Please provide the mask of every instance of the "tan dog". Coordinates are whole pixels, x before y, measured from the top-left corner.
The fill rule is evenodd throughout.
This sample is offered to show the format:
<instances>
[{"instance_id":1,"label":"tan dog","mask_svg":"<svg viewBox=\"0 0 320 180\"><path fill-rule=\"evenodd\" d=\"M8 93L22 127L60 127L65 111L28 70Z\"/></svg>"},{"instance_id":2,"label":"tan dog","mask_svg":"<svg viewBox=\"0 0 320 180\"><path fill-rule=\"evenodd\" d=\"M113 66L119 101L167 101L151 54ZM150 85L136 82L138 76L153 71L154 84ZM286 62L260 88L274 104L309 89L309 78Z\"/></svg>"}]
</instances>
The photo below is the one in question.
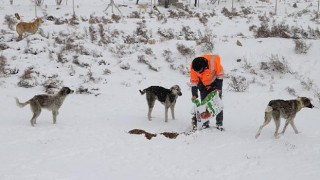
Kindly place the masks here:
<instances>
[{"instance_id":1,"label":"tan dog","mask_svg":"<svg viewBox=\"0 0 320 180\"><path fill-rule=\"evenodd\" d=\"M22 108L28 104L30 104L32 112L33 112L33 116L31 120L31 124L33 127L36 123L36 119L39 117L42 108L49 109L47 110L52 111L53 119L53 124L57 123L56 122L56 118L59 113L58 111L62 105L67 95L72 94L74 91L67 87L63 87L59 92L53 95L41 94L43 95L37 95L32 98L24 103L19 102L19 98L16 98L16 104L21 108Z\"/></svg>"},{"instance_id":2,"label":"tan dog","mask_svg":"<svg viewBox=\"0 0 320 180\"><path fill-rule=\"evenodd\" d=\"M29 22L19 22L16 27L16 30L18 34L19 35L18 40L22 40L23 33L27 32L30 33L34 34L38 29L41 23L43 23L43 20L40 18L36 18L33 22L27 23Z\"/></svg>"},{"instance_id":3,"label":"tan dog","mask_svg":"<svg viewBox=\"0 0 320 180\"><path fill-rule=\"evenodd\" d=\"M146 3L144 4L138 4L139 12L140 15L141 11L141 10L145 10L143 11L146 12L148 7L148 4Z\"/></svg>"}]
</instances>

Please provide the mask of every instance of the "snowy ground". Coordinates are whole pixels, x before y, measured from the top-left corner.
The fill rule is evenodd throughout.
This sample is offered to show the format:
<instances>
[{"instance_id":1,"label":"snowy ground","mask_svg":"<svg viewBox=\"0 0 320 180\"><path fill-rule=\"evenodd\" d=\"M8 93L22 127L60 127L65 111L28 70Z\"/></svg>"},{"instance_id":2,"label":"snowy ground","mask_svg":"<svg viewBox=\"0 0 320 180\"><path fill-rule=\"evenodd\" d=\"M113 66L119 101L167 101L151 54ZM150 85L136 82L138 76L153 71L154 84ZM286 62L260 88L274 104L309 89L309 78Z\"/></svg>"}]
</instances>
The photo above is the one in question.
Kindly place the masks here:
<instances>
[{"instance_id":1,"label":"snowy ground","mask_svg":"<svg viewBox=\"0 0 320 180\"><path fill-rule=\"evenodd\" d=\"M251 25L260 25L258 15L265 15L278 23L284 21L290 25L315 28L319 26L318 22L310 20L317 9L317 1L297 1L298 8L293 8L290 1L280 1L277 15L270 17L269 12L274 12L274 2L267 3L259 1L235 1L234 6L239 10L241 6L253 8L257 12L247 17L226 18L221 12L222 7L231 8L231 1L213 5L200 1L200 8L190 8L196 12L211 12L215 9L216 16L210 17L206 27L196 18L168 18L167 22L159 21L143 12L140 18L124 18L118 23L104 24L106 35L116 29L123 31L108 44L99 45L98 40L92 40L88 29L90 25L87 21L82 21L76 26L66 25L56 25L51 21L45 21L41 27L43 34L28 35L24 40L16 42L16 33L5 24L0 25L0 45L6 44L9 48L0 49L0 55L6 57L5 69L19 69L18 74L0 74L0 92L1 96L0 111L0 180L12 180L57 179L61 180L114 179L225 179L229 180L286 179L295 180L302 179L315 180L320 178L320 132L319 109L303 109L298 114L295 121L300 134L295 134L290 126L280 139L274 139L274 122L264 128L260 137L255 140L254 135L263 121L264 111L268 102L273 99L292 99L298 96L306 96L312 98L312 103L319 108L319 52L320 46L319 39L306 39L307 43L312 45L306 54L296 54L294 50L295 45L292 39L274 38L262 38L256 39L249 29ZM191 127L191 92L188 86L189 76L183 74L194 57L202 53L195 41L175 38L171 40L162 40L157 33L158 28L172 28L177 35L183 26L190 26L193 31L208 29L214 31L214 52L220 54L227 76L224 81L224 125L227 131L222 132L212 129L197 132L189 136L181 135L174 139L169 139L159 135L149 141L141 135L133 135L126 133L132 129L143 129L151 133L172 132L183 132ZM82 85L94 94L73 94L67 97L60 111L56 125L52 124L51 112L43 110L34 128L30 126L31 111L28 107L21 109L15 105L14 96L24 102L36 94L45 94L43 84L54 75L64 85L76 90ZM169 88L175 84L179 84L183 94L177 101L176 110L176 120L169 119L168 123L164 123L164 107L157 102L153 112L153 121L147 121L147 106L145 98L137 91L152 85L159 85ZM125 46L123 56L112 52L124 36L133 34L142 18L146 21L146 28L156 41L155 45L142 43ZM31 21L34 17L34 8L30 1L15 0L13 6L9 5L9 1L0 0L0 20L18 11L24 21ZM102 17L108 2L100 0L84 0L76 3L76 15L89 19L90 15ZM59 7L46 1L42 8L37 9L38 14L70 18L72 13L72 1ZM266 72L260 69L259 63L268 61L272 55L277 55L287 61L291 73ZM58 62L58 54L65 45L57 43L56 38L61 37L75 39L71 44L83 47L89 51L88 55L69 50L63 53L66 63ZM230 77L239 75L246 78L250 87L244 92L235 92L230 90ZM30 88L19 87L20 77L28 67L33 67L33 82L37 86ZM117 4L126 5L120 7L124 16L138 10L134 1L116 1ZM196 50L193 56L183 56L177 52L177 43L181 43ZM147 64L138 62L138 55L144 55L152 67L156 67L157 71L151 70ZM171 62L165 61L162 53L167 49L172 50ZM288 16L306 9L310 11L300 16ZM300 82L311 82L312 86L308 89ZM158 7L163 14L168 15L166 8ZM294 89L295 95L289 93L288 88ZM251 69L244 67L245 62L251 65ZM243 46L235 45L238 39ZM109 20L112 12L108 10L108 16ZM149 47L153 53L146 53ZM104 73L106 69L110 70L110 74ZM91 26L98 29L96 23ZM187 4L194 2L182 1ZM26 50L33 50L34 54ZM77 56L78 62L73 60Z\"/></svg>"}]
</instances>

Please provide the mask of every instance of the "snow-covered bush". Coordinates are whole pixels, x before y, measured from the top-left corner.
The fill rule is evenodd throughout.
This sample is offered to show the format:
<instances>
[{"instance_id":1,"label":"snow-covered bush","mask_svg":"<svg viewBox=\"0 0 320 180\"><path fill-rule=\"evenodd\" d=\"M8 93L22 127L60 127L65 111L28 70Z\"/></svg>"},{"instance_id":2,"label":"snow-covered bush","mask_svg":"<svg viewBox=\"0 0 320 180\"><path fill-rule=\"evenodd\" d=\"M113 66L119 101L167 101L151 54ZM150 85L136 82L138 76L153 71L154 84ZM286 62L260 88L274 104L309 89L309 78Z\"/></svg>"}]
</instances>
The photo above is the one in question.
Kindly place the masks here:
<instances>
[{"instance_id":1,"label":"snow-covered bush","mask_svg":"<svg viewBox=\"0 0 320 180\"><path fill-rule=\"evenodd\" d=\"M238 92L244 92L248 89L249 85L249 84L245 77L243 76L236 76L230 75L230 82L228 84L228 89L229 91Z\"/></svg>"},{"instance_id":2,"label":"snow-covered bush","mask_svg":"<svg viewBox=\"0 0 320 180\"><path fill-rule=\"evenodd\" d=\"M0 75L3 74L5 74L5 68L7 61L6 57L2 55L0 55Z\"/></svg>"},{"instance_id":3,"label":"snow-covered bush","mask_svg":"<svg viewBox=\"0 0 320 180\"><path fill-rule=\"evenodd\" d=\"M5 15L5 17L4 24L8 24L7 25L9 29L14 31L15 30L15 26L17 23L16 17L15 17L12 15Z\"/></svg>"},{"instance_id":4,"label":"snow-covered bush","mask_svg":"<svg viewBox=\"0 0 320 180\"><path fill-rule=\"evenodd\" d=\"M282 57L282 60L280 60L278 55L271 55L268 62L261 62L260 65L260 69L269 72L276 72L282 74L289 73L291 72L287 61L286 61L284 57Z\"/></svg>"},{"instance_id":5,"label":"snow-covered bush","mask_svg":"<svg viewBox=\"0 0 320 180\"><path fill-rule=\"evenodd\" d=\"M306 41L303 39L296 39L294 40L295 46L295 53L300 54L306 54L309 49L310 49L311 45L312 44L307 45Z\"/></svg>"},{"instance_id":6,"label":"snow-covered bush","mask_svg":"<svg viewBox=\"0 0 320 180\"><path fill-rule=\"evenodd\" d=\"M186 56L190 56L190 57L195 55L195 51L194 48L191 47L191 48L179 43L177 45L177 49L181 55Z\"/></svg>"},{"instance_id":7,"label":"snow-covered bush","mask_svg":"<svg viewBox=\"0 0 320 180\"><path fill-rule=\"evenodd\" d=\"M33 68L34 67L29 67L29 69L28 67L20 77L20 81L18 82L18 86L26 88L29 88L34 87L38 85L37 78L39 76L39 72L34 71Z\"/></svg>"}]
</instances>

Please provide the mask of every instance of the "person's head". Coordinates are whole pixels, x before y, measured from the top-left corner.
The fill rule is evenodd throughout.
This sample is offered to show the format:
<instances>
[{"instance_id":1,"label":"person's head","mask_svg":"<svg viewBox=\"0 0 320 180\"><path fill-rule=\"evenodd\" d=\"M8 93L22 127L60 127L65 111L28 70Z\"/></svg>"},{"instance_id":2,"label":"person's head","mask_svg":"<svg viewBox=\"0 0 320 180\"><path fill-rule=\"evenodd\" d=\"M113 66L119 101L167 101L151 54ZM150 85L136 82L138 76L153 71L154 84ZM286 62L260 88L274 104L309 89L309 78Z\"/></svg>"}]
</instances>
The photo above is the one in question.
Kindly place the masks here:
<instances>
[{"instance_id":1,"label":"person's head","mask_svg":"<svg viewBox=\"0 0 320 180\"><path fill-rule=\"evenodd\" d=\"M199 57L195 58L192 62L192 66L193 70L199 73L202 73L208 65L207 60L203 57Z\"/></svg>"}]
</instances>

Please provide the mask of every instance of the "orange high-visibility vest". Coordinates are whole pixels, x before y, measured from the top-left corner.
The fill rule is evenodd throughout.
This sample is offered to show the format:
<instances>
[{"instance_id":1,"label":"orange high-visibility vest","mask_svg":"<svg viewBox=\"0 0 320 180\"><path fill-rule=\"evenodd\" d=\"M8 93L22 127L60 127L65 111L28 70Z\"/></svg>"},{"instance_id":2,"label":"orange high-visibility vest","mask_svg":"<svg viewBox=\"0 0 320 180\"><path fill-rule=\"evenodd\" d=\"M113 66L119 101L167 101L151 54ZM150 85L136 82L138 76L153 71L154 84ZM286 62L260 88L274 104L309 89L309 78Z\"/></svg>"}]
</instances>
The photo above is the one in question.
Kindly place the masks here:
<instances>
[{"instance_id":1,"label":"orange high-visibility vest","mask_svg":"<svg viewBox=\"0 0 320 180\"><path fill-rule=\"evenodd\" d=\"M198 73L192 69L192 65L191 63L190 78L190 82L191 86L197 86L200 80L205 86L206 86L210 85L216 78L221 79L223 78L224 74L223 67L220 62L220 56L218 55L207 54L200 56L203 57L207 60L208 64L208 68L203 71L202 73Z\"/></svg>"}]
</instances>

